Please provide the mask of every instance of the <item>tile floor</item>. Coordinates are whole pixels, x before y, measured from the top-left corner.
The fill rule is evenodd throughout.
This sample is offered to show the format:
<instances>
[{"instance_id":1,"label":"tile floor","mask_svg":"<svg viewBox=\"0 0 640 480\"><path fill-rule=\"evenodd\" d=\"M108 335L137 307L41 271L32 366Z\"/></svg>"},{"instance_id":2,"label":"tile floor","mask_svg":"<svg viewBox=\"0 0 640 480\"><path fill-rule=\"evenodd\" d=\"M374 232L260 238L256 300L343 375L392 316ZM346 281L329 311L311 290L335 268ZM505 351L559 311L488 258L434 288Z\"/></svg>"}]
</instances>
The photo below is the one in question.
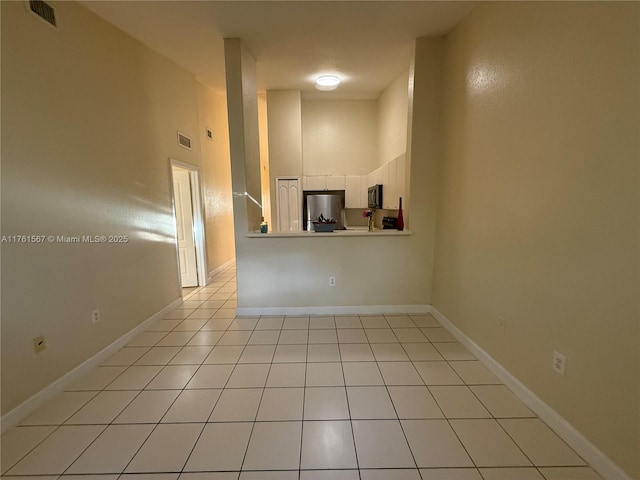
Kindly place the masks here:
<instances>
[{"instance_id":1,"label":"tile floor","mask_svg":"<svg viewBox=\"0 0 640 480\"><path fill-rule=\"evenodd\" d=\"M430 480L587 480L600 478L584 461L528 409L430 315L235 317L235 269L229 268L205 288L186 289L183 304L2 437L2 479L139 480L293 479Z\"/></svg>"}]
</instances>

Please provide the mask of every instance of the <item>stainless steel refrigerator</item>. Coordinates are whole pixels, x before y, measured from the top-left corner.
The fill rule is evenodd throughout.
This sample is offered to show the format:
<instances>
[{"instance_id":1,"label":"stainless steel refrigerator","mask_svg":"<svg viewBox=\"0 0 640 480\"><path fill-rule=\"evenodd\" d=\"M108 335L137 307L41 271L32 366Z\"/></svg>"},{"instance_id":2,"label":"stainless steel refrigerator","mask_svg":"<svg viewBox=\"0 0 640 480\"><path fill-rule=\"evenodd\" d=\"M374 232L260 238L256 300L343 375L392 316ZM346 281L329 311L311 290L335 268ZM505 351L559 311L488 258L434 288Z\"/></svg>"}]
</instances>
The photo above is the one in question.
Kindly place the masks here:
<instances>
[{"instance_id":1,"label":"stainless steel refrigerator","mask_svg":"<svg viewBox=\"0 0 640 480\"><path fill-rule=\"evenodd\" d=\"M344 197L344 192L339 193L305 193L304 206L304 222L305 230L313 231L313 221L317 221L319 216L322 215L326 218L334 218L337 222L335 230L344 229L343 219Z\"/></svg>"}]
</instances>

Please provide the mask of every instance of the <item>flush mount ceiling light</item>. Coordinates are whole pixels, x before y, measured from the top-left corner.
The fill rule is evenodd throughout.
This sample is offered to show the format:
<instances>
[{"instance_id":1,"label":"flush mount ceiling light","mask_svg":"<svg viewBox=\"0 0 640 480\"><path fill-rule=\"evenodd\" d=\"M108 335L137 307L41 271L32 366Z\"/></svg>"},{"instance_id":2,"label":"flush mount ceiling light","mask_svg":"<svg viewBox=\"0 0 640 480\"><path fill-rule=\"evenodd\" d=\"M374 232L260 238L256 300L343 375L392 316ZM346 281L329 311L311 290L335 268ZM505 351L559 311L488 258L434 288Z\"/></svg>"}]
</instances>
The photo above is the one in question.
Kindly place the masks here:
<instances>
[{"instance_id":1,"label":"flush mount ceiling light","mask_svg":"<svg viewBox=\"0 0 640 480\"><path fill-rule=\"evenodd\" d=\"M316 78L315 87L317 90L327 91L335 90L340 83L340 79L334 75L323 75Z\"/></svg>"}]
</instances>

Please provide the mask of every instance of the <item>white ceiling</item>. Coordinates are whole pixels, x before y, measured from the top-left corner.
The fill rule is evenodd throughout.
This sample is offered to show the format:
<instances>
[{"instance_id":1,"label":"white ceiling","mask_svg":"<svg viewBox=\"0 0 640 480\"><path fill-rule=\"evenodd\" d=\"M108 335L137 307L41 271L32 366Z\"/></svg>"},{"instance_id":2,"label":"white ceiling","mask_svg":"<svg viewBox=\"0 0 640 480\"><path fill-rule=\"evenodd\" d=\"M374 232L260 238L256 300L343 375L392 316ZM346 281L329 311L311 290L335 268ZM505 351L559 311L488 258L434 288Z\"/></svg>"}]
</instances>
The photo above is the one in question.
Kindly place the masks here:
<instances>
[{"instance_id":1,"label":"white ceiling","mask_svg":"<svg viewBox=\"0 0 640 480\"><path fill-rule=\"evenodd\" d=\"M382 90L409 66L412 39L421 36L442 36L471 11L474 3L459 1L243 1L102 1L84 0L80 3L140 41L195 74L199 81L219 91L224 91L224 63L223 38L239 37L256 59L259 89L299 89L307 99L316 96L331 98L376 98ZM316 92L313 87L313 78L321 73L337 73L344 82L335 92Z\"/></svg>"}]
</instances>

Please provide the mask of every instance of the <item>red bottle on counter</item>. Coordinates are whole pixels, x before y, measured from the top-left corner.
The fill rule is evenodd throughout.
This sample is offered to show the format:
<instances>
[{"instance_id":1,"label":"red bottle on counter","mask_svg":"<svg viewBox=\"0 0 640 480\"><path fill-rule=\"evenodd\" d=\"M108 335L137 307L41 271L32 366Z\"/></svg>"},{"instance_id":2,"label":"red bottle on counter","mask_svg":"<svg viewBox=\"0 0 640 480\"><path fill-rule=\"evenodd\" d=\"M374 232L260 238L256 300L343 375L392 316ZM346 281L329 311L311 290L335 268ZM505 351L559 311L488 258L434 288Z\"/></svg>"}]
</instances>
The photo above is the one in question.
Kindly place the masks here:
<instances>
[{"instance_id":1,"label":"red bottle on counter","mask_svg":"<svg viewBox=\"0 0 640 480\"><path fill-rule=\"evenodd\" d=\"M402 197L399 197L399 207L397 219L397 230L401 232L404 228L404 224L402 208Z\"/></svg>"}]
</instances>

